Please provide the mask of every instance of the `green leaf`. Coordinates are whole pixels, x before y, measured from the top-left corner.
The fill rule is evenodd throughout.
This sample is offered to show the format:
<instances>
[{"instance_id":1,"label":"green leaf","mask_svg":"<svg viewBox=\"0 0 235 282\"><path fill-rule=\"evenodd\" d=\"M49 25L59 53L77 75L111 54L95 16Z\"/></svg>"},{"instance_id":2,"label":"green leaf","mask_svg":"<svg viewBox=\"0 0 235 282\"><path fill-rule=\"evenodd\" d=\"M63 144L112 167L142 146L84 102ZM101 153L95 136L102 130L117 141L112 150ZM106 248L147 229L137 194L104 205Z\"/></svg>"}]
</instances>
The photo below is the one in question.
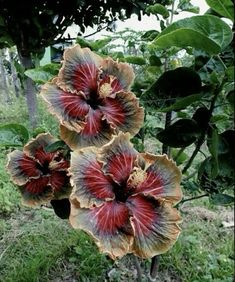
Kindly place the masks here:
<instances>
[{"instance_id":1,"label":"green leaf","mask_svg":"<svg viewBox=\"0 0 235 282\"><path fill-rule=\"evenodd\" d=\"M81 37L79 37L76 39L76 43L77 43L83 48L87 47L91 49L92 47L91 46L91 42Z\"/></svg>"},{"instance_id":2,"label":"green leaf","mask_svg":"<svg viewBox=\"0 0 235 282\"><path fill-rule=\"evenodd\" d=\"M39 67L33 69L29 69L24 72L24 74L30 78L35 82L41 84L43 84L47 82L53 78L55 76L56 76L59 70L60 66L59 64L47 64L47 65Z\"/></svg>"},{"instance_id":3,"label":"green leaf","mask_svg":"<svg viewBox=\"0 0 235 282\"><path fill-rule=\"evenodd\" d=\"M196 94L185 97L177 99L175 103L171 106L158 110L162 112L177 111L184 109L191 105L195 102L200 101L204 95L205 94Z\"/></svg>"},{"instance_id":4,"label":"green leaf","mask_svg":"<svg viewBox=\"0 0 235 282\"><path fill-rule=\"evenodd\" d=\"M172 148L174 149L171 149L172 158L176 161L177 166L181 165L183 163L188 159L188 155L184 152L181 152L179 156L178 155L179 150Z\"/></svg>"},{"instance_id":5,"label":"green leaf","mask_svg":"<svg viewBox=\"0 0 235 282\"><path fill-rule=\"evenodd\" d=\"M150 31L146 31L141 37L141 40L147 41L151 41L156 38L159 33L158 31L154 30L148 30Z\"/></svg>"},{"instance_id":6,"label":"green leaf","mask_svg":"<svg viewBox=\"0 0 235 282\"><path fill-rule=\"evenodd\" d=\"M64 146L67 146L64 141L60 140L56 141L54 143L50 144L47 146L46 145L45 151L48 152L54 152L58 150L58 149L62 149L66 147Z\"/></svg>"},{"instance_id":7,"label":"green leaf","mask_svg":"<svg viewBox=\"0 0 235 282\"><path fill-rule=\"evenodd\" d=\"M147 7L146 11L147 13L151 13L156 15L159 14L163 16L164 19L165 17L165 19L169 17L169 11L162 5L157 3L157 4L152 5Z\"/></svg>"},{"instance_id":8,"label":"green leaf","mask_svg":"<svg viewBox=\"0 0 235 282\"><path fill-rule=\"evenodd\" d=\"M228 18L233 21L234 21L234 5L232 1L230 0L206 0L206 2L211 8L212 9L222 16Z\"/></svg>"},{"instance_id":9,"label":"green leaf","mask_svg":"<svg viewBox=\"0 0 235 282\"><path fill-rule=\"evenodd\" d=\"M96 41L90 43L91 49L94 51L98 51L103 48L109 43L113 40L112 39L111 37L109 37L102 39L98 40L94 40Z\"/></svg>"},{"instance_id":10,"label":"green leaf","mask_svg":"<svg viewBox=\"0 0 235 282\"><path fill-rule=\"evenodd\" d=\"M178 5L178 9L181 9L183 11L189 12L197 14L199 14L200 10L198 6L195 6L190 3L190 0L181 0Z\"/></svg>"},{"instance_id":11,"label":"green leaf","mask_svg":"<svg viewBox=\"0 0 235 282\"><path fill-rule=\"evenodd\" d=\"M190 119L180 119L168 127L157 134L157 139L161 142L168 146L176 148L186 147L190 145L196 141L200 132L196 122L194 120Z\"/></svg>"},{"instance_id":12,"label":"green leaf","mask_svg":"<svg viewBox=\"0 0 235 282\"><path fill-rule=\"evenodd\" d=\"M200 77L196 72L189 68L185 67L180 67L173 70L167 71L162 74L155 83L152 84L150 88L146 91L144 95L149 95L149 94L153 97L169 99L169 98L184 97L188 96L192 94L199 93L201 89L201 81Z\"/></svg>"},{"instance_id":13,"label":"green leaf","mask_svg":"<svg viewBox=\"0 0 235 282\"><path fill-rule=\"evenodd\" d=\"M156 55L151 55L149 58L149 62L151 66L161 66L162 64L162 63L159 57L155 56Z\"/></svg>"},{"instance_id":14,"label":"green leaf","mask_svg":"<svg viewBox=\"0 0 235 282\"><path fill-rule=\"evenodd\" d=\"M211 55L217 54L221 52L232 40L233 35L231 29L224 21L217 17L209 15L204 15L202 16L196 16L180 20L174 23L162 31L153 42L153 45L160 48L169 48L173 46L179 47L183 49L190 46L196 49L202 50L206 52Z\"/></svg>"},{"instance_id":15,"label":"green leaf","mask_svg":"<svg viewBox=\"0 0 235 282\"><path fill-rule=\"evenodd\" d=\"M146 63L146 61L143 57L137 56L127 56L126 58L125 56L125 61L132 64L143 65L147 64Z\"/></svg>"},{"instance_id":16,"label":"green leaf","mask_svg":"<svg viewBox=\"0 0 235 282\"><path fill-rule=\"evenodd\" d=\"M201 130L205 130L208 126L211 116L211 114L209 110L205 107L202 107L198 108L194 114L193 113L192 119L196 121L198 125Z\"/></svg>"},{"instance_id":17,"label":"green leaf","mask_svg":"<svg viewBox=\"0 0 235 282\"><path fill-rule=\"evenodd\" d=\"M0 126L0 147L5 147L3 146L9 147L22 146L27 142L29 138L29 134L27 129L22 125L18 124L5 124L7 125Z\"/></svg>"},{"instance_id":18,"label":"green leaf","mask_svg":"<svg viewBox=\"0 0 235 282\"><path fill-rule=\"evenodd\" d=\"M232 205L234 202L234 197L226 194L222 194L218 193L220 194L214 194L210 195L210 197L209 198L211 203L215 205L224 205L222 206Z\"/></svg>"}]
</instances>

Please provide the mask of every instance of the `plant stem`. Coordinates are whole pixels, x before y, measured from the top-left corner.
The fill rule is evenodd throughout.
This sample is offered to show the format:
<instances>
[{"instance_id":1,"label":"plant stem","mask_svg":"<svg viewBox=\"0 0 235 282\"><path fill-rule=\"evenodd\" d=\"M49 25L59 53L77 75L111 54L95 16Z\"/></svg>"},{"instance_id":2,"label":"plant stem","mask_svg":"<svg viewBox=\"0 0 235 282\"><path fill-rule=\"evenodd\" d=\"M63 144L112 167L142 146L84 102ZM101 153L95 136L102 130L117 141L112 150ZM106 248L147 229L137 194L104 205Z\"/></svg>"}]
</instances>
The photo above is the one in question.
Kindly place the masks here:
<instances>
[{"instance_id":1,"label":"plant stem","mask_svg":"<svg viewBox=\"0 0 235 282\"><path fill-rule=\"evenodd\" d=\"M155 256L152 258L150 272L150 277L151 279L155 279L157 275L158 271L158 268L160 256L158 255L156 256Z\"/></svg>"},{"instance_id":2,"label":"plant stem","mask_svg":"<svg viewBox=\"0 0 235 282\"><path fill-rule=\"evenodd\" d=\"M180 149L174 159L174 160L176 163L178 159L183 152L184 152L185 148L186 147L184 147Z\"/></svg>"},{"instance_id":3,"label":"plant stem","mask_svg":"<svg viewBox=\"0 0 235 282\"><path fill-rule=\"evenodd\" d=\"M197 199L198 199L209 196L209 194L207 193L205 194L204 194L197 196L185 199L181 200L177 205L176 207L178 207L178 206L183 204L183 203Z\"/></svg>"},{"instance_id":4,"label":"plant stem","mask_svg":"<svg viewBox=\"0 0 235 282\"><path fill-rule=\"evenodd\" d=\"M189 160L186 164L182 171L182 174L186 173L187 171L190 167L193 161L200 149L205 140L206 135L208 130L209 124L208 122L208 126L204 129L199 138L196 145L195 149L192 154ZM220 85L220 86L215 89L215 94L212 100L211 99L211 103L209 111L209 120L211 119L213 111L215 107L215 103L218 96L222 88L223 84Z\"/></svg>"},{"instance_id":5,"label":"plant stem","mask_svg":"<svg viewBox=\"0 0 235 282\"><path fill-rule=\"evenodd\" d=\"M171 122L172 115L172 111L166 113L165 122L165 129L170 126ZM162 150L162 154L166 154L168 155L170 154L169 149L169 147L164 144L163 143Z\"/></svg>"},{"instance_id":6,"label":"plant stem","mask_svg":"<svg viewBox=\"0 0 235 282\"><path fill-rule=\"evenodd\" d=\"M134 255L133 256L134 263L137 271L137 282L142 282L142 272L138 258Z\"/></svg>"}]
</instances>

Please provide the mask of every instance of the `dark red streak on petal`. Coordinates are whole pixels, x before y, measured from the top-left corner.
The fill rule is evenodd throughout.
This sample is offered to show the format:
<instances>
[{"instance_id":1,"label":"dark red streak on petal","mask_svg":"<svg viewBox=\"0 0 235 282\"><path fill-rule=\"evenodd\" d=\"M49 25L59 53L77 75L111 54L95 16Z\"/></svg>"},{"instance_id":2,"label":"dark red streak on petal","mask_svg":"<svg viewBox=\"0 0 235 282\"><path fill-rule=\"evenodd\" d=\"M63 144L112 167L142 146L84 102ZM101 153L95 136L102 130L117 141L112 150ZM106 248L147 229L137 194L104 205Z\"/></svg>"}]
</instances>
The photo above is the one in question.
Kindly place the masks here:
<instances>
[{"instance_id":1,"label":"dark red streak on petal","mask_svg":"<svg viewBox=\"0 0 235 282\"><path fill-rule=\"evenodd\" d=\"M100 131L102 127L102 113L100 110L96 110L90 109L90 110L87 117L86 123L83 130L80 132L84 135L90 137L88 136L93 136L97 135Z\"/></svg>"},{"instance_id":2,"label":"dark red streak on petal","mask_svg":"<svg viewBox=\"0 0 235 282\"><path fill-rule=\"evenodd\" d=\"M135 228L135 232L139 235L148 235L151 231L151 225L156 221L156 217L157 215L155 211L154 205L152 201L145 197L140 195L136 195L138 196L133 196L129 197L126 203L126 204L130 210L133 218L132 220L134 224Z\"/></svg>"},{"instance_id":3,"label":"dark red streak on petal","mask_svg":"<svg viewBox=\"0 0 235 282\"><path fill-rule=\"evenodd\" d=\"M128 178L133 168L134 162L136 157L133 155L126 153L128 152L124 152L121 154L119 154L112 157L113 158L109 160L108 173L112 174L115 180L119 182L120 183L127 181Z\"/></svg>"},{"instance_id":4,"label":"dark red streak on petal","mask_svg":"<svg viewBox=\"0 0 235 282\"><path fill-rule=\"evenodd\" d=\"M86 101L84 97L80 95L81 96L72 93L64 92L59 98L64 108L65 113L70 117L72 118L76 118L83 119L88 112L89 110L89 106Z\"/></svg>"},{"instance_id":5,"label":"dark red streak on petal","mask_svg":"<svg viewBox=\"0 0 235 282\"><path fill-rule=\"evenodd\" d=\"M43 167L43 165L48 165L49 161L50 163L54 157L56 153L46 152L44 151L43 147L41 147L36 150L34 155L35 159L37 159Z\"/></svg>"},{"instance_id":6,"label":"dark red streak on petal","mask_svg":"<svg viewBox=\"0 0 235 282\"><path fill-rule=\"evenodd\" d=\"M102 171L101 169L101 165L100 164L96 162L91 164L84 173L84 183L87 188L90 192L93 195L98 199L113 198L114 194L112 190L112 182L109 176L105 176Z\"/></svg>"},{"instance_id":7,"label":"dark red streak on petal","mask_svg":"<svg viewBox=\"0 0 235 282\"><path fill-rule=\"evenodd\" d=\"M79 64L77 68L75 70L73 76L73 85L76 89L78 91L82 91L89 97L91 92L97 91L97 78L98 70L95 64L91 64L85 63L87 64Z\"/></svg>"},{"instance_id":8,"label":"dark red streak on petal","mask_svg":"<svg viewBox=\"0 0 235 282\"><path fill-rule=\"evenodd\" d=\"M164 184L159 175L158 175L149 169L147 169L147 176L145 180L138 186L136 188L136 192L148 192L152 195L157 196L157 195L162 193L164 188Z\"/></svg>"},{"instance_id":9,"label":"dark red streak on petal","mask_svg":"<svg viewBox=\"0 0 235 282\"><path fill-rule=\"evenodd\" d=\"M24 187L26 191L32 194L40 194L44 192L47 188L48 183L49 181L49 177L41 177L37 179L31 179L31 181L27 183L26 184Z\"/></svg>"},{"instance_id":10,"label":"dark red streak on petal","mask_svg":"<svg viewBox=\"0 0 235 282\"><path fill-rule=\"evenodd\" d=\"M53 188L54 188L56 192L60 191L63 186L65 186L66 183L67 185L68 179L67 175L66 177L66 172L64 171L54 171L51 174L50 178L49 176L49 182Z\"/></svg>"},{"instance_id":11,"label":"dark red streak on petal","mask_svg":"<svg viewBox=\"0 0 235 282\"><path fill-rule=\"evenodd\" d=\"M97 228L101 233L106 234L108 235L117 233L119 229L121 229L125 228L128 223L129 217L129 212L127 207L122 203L118 203L114 201L110 202L106 202L103 206L96 208L95 207L92 211L93 216L95 216L97 221Z\"/></svg>"},{"instance_id":12,"label":"dark red streak on petal","mask_svg":"<svg viewBox=\"0 0 235 282\"><path fill-rule=\"evenodd\" d=\"M101 109L103 111L104 115L109 123L113 123L115 126L119 126L125 123L125 113L123 108L121 104L116 100L111 98L106 98Z\"/></svg>"},{"instance_id":13,"label":"dark red streak on petal","mask_svg":"<svg viewBox=\"0 0 235 282\"><path fill-rule=\"evenodd\" d=\"M28 176L31 177L35 177L40 175L40 172L37 167L37 162L31 158L25 155L24 154L24 158L19 160L19 166L22 171Z\"/></svg>"}]
</instances>

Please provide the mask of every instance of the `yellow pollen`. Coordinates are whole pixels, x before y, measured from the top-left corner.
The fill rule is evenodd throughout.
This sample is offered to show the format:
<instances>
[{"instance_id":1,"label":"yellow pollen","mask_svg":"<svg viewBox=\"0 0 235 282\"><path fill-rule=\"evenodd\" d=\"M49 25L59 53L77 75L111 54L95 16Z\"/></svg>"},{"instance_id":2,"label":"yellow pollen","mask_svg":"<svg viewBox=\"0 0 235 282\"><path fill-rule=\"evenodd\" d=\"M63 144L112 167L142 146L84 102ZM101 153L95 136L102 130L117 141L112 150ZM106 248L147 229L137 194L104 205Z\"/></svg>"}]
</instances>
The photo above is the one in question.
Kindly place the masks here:
<instances>
[{"instance_id":1,"label":"yellow pollen","mask_svg":"<svg viewBox=\"0 0 235 282\"><path fill-rule=\"evenodd\" d=\"M146 171L144 171L140 168L135 168L135 169L131 175L130 176L129 181L131 185L132 186L136 187L146 179L147 175Z\"/></svg>"},{"instance_id":2,"label":"yellow pollen","mask_svg":"<svg viewBox=\"0 0 235 282\"><path fill-rule=\"evenodd\" d=\"M112 88L110 83L105 83L103 84L102 84L99 90L100 97L104 98L108 96L112 91Z\"/></svg>"}]
</instances>

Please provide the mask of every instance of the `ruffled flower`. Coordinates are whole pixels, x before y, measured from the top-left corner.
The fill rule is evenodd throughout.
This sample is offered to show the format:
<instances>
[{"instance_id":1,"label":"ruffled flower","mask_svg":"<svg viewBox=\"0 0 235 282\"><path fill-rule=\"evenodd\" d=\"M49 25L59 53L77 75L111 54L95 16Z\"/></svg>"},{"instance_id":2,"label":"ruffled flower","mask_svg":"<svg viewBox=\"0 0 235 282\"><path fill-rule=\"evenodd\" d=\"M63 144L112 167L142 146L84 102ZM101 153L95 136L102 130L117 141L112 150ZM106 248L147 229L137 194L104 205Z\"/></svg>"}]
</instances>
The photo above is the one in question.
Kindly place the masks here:
<instances>
[{"instance_id":1,"label":"ruffled flower","mask_svg":"<svg viewBox=\"0 0 235 282\"><path fill-rule=\"evenodd\" d=\"M69 165L69 161L65 159L61 151L58 150L54 152L46 152L46 147L55 142L54 138L49 134L42 133L37 136L37 137L24 146L23 151L15 150L8 155L8 161L7 168L11 176L12 180L19 188L22 195L24 205L34 206L46 203L52 200L58 200L68 198L71 191L69 182L69 178L67 175Z\"/></svg>"},{"instance_id":2,"label":"ruffled flower","mask_svg":"<svg viewBox=\"0 0 235 282\"><path fill-rule=\"evenodd\" d=\"M180 221L180 217L176 209L171 206L182 199L182 193L180 188L181 174L175 163L168 159L166 155L161 156L157 156L146 153L141 155L134 149L129 140L129 134L120 133L107 144L100 148L92 147L88 148L84 148L72 153L70 172L73 189L70 196L71 206L70 221L72 226L77 229L82 229L91 235L102 252L108 253L110 257L114 259L122 256L128 253L133 253L138 256L144 258L149 258L165 252L174 244L180 232L178 224Z\"/></svg>"},{"instance_id":3,"label":"ruffled flower","mask_svg":"<svg viewBox=\"0 0 235 282\"><path fill-rule=\"evenodd\" d=\"M133 136L137 133L142 125L144 116L143 108L139 107L139 102L135 95L128 90L134 78L134 74L132 69L128 64L122 63L118 63L109 58L104 59L97 55L87 48L82 48L78 45L65 50L63 65L57 77L43 86L41 94L48 105L51 112L57 116L61 124L61 137L73 150L81 147L92 146L101 146L111 140L113 134L119 131L128 132Z\"/></svg>"}]
</instances>

